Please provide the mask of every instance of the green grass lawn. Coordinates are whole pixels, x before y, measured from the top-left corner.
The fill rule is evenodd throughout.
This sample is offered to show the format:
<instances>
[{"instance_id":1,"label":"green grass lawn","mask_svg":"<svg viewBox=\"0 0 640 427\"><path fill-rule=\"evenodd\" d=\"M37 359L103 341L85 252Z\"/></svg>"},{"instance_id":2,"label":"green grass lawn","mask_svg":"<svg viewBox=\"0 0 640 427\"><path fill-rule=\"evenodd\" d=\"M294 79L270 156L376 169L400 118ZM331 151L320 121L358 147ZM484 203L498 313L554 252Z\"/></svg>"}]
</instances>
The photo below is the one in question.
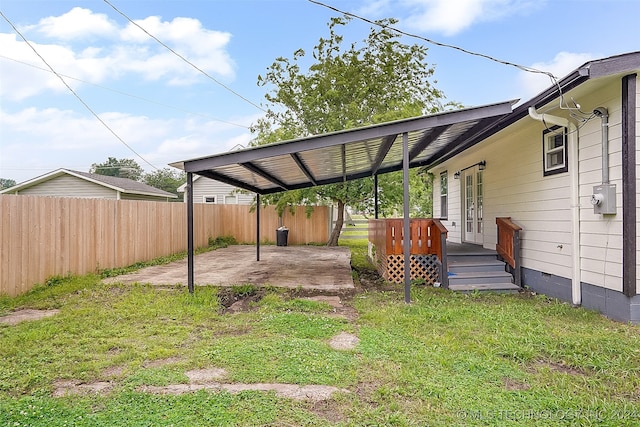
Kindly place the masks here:
<instances>
[{"instance_id":1,"label":"green grass lawn","mask_svg":"<svg viewBox=\"0 0 640 427\"><path fill-rule=\"evenodd\" d=\"M58 308L59 315L12 326L0 324L0 426L169 426L342 426L571 425L640 426L640 328L607 320L600 315L537 295L456 294L443 289L417 287L412 290L412 305L404 304L402 290L382 290L370 286L343 300L358 312L355 318L336 317L328 304L298 299L299 292L270 289L247 312L224 314L220 304L222 289L198 287L192 296L183 289L156 289L145 286L101 285L98 275L58 278L19 298L0 297L0 315L19 308ZM236 394L203 390L179 395L157 395L142 391L141 387L188 383L185 372L193 368L225 368L228 383L287 383L301 385L329 385L349 390L321 403L288 399L269 392L246 391ZM52 397L56 382L64 380L87 383L110 382L109 392L59 397ZM353 350L333 350L327 342L341 331L359 336L360 344ZM366 241L344 242L352 247L355 276L371 268L365 259ZM252 288L240 285L233 292L249 294Z\"/></svg>"}]
</instances>

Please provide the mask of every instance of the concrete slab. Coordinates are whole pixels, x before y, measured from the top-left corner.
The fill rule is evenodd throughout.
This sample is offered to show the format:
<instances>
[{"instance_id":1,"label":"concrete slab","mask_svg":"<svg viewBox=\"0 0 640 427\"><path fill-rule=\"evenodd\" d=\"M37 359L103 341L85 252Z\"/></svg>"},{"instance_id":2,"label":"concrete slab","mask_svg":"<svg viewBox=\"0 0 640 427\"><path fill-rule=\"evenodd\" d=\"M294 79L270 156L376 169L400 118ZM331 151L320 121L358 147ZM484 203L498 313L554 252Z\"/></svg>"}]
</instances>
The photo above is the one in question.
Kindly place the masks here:
<instances>
[{"instance_id":1,"label":"concrete slab","mask_svg":"<svg viewBox=\"0 0 640 427\"><path fill-rule=\"evenodd\" d=\"M256 262L256 250L255 246L236 245L194 256L194 280L196 286L208 285L227 286L244 284L269 285L278 287L312 289L325 291L351 289L354 287L350 264L350 249L343 247L309 246L261 246L260 262ZM106 279L104 283L132 283L136 282L157 285L187 285L187 259L165 265L148 267L133 273Z\"/></svg>"}]
</instances>

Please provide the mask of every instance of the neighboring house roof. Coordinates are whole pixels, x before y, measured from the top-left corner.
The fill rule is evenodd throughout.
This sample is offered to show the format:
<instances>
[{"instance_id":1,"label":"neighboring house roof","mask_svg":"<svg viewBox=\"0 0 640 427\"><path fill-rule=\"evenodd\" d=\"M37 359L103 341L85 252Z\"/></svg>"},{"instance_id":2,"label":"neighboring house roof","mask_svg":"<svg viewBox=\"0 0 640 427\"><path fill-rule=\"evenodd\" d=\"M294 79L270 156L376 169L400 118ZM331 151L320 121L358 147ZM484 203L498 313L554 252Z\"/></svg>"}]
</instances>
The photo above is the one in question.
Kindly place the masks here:
<instances>
[{"instance_id":1,"label":"neighboring house roof","mask_svg":"<svg viewBox=\"0 0 640 427\"><path fill-rule=\"evenodd\" d=\"M58 177L64 175L69 175L122 193L139 195L160 197L177 198L177 195L165 191L143 183L129 179L77 171L62 168L21 183L7 189L0 191L0 194L5 193L12 193L16 191L20 191Z\"/></svg>"}]
</instances>

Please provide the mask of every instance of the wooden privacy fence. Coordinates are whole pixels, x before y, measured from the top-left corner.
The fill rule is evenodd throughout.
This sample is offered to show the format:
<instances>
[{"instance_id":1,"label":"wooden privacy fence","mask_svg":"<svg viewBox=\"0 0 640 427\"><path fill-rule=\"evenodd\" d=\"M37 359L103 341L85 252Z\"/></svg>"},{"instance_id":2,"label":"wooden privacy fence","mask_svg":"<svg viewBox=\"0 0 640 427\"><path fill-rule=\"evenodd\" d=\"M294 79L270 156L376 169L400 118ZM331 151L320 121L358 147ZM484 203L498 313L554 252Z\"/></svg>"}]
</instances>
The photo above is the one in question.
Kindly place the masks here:
<instances>
[{"instance_id":1,"label":"wooden privacy fence","mask_svg":"<svg viewBox=\"0 0 640 427\"><path fill-rule=\"evenodd\" d=\"M122 267L187 250L186 204L182 203L41 197L14 195L0 195L0 294L19 295L54 275L83 274L101 269ZM256 214L246 205L228 205L194 204L194 246L207 246L209 237L232 236L240 243L256 243ZM295 215L286 214L284 223L289 229L289 245L326 242L329 232L329 213L327 207L316 207L308 219L304 207L298 207ZM261 241L275 242L278 218L273 206L261 209Z\"/></svg>"}]
</instances>

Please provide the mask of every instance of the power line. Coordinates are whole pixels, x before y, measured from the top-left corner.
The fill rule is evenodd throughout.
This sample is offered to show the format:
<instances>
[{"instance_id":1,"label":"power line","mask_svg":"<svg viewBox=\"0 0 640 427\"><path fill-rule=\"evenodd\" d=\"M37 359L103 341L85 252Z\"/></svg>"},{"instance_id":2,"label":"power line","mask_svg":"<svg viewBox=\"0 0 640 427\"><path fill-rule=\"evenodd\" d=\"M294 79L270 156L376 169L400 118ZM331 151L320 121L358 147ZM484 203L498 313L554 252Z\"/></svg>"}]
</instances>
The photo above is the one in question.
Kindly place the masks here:
<instances>
[{"instance_id":1,"label":"power line","mask_svg":"<svg viewBox=\"0 0 640 427\"><path fill-rule=\"evenodd\" d=\"M466 54L480 57L503 65L512 66L523 71L531 73L547 75L552 81L554 85L558 85L558 79L551 72L545 71L496 58L489 55L472 51L453 45L440 42L415 34L404 31L389 25L386 25L381 23L358 15L353 13L344 11L335 7L321 2L317 0L307 0L310 2L315 4L345 15L368 23L380 27L389 29L399 34L409 37L419 39L431 44L438 46L456 50Z\"/></svg>"},{"instance_id":2,"label":"power line","mask_svg":"<svg viewBox=\"0 0 640 427\"><path fill-rule=\"evenodd\" d=\"M122 12L107 0L102 0L132 24L137 27L150 37L168 50L189 65L226 90L258 109L266 113L267 111L247 98L238 93L229 87L225 85L194 64L149 32Z\"/></svg>"},{"instance_id":3,"label":"power line","mask_svg":"<svg viewBox=\"0 0 640 427\"><path fill-rule=\"evenodd\" d=\"M1 10L0 14L5 20L22 39L33 51L61 81L67 88L82 104L90 113L124 145L142 160L153 168L157 170L158 168L143 157L120 137L89 105L75 92L59 73L57 73L53 67L47 62L26 38L4 14Z\"/></svg>"},{"instance_id":4,"label":"power line","mask_svg":"<svg viewBox=\"0 0 640 427\"><path fill-rule=\"evenodd\" d=\"M96 87L122 95L164 107L169 108L186 113L203 117L210 120L248 129L250 127L244 125L208 116L208 115L187 110L177 107L152 100L136 95L125 92L94 83L81 79L63 74L59 74L63 77ZM51 70L12 58L10 58L0 54L0 58L16 62L42 71L51 72Z\"/></svg>"}]
</instances>

